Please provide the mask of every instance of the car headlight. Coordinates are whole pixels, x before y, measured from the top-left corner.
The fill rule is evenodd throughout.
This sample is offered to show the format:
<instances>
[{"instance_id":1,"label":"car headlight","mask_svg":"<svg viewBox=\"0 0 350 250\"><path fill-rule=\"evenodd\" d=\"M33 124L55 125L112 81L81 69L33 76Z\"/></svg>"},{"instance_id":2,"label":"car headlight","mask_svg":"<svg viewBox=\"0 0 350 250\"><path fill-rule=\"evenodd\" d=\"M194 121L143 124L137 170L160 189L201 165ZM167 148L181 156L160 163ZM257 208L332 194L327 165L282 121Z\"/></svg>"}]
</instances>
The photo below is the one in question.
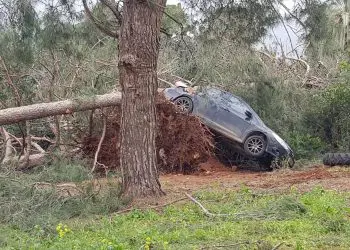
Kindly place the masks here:
<instances>
[{"instance_id":1,"label":"car headlight","mask_svg":"<svg viewBox=\"0 0 350 250\"><path fill-rule=\"evenodd\" d=\"M272 133L276 141L287 150L289 150L289 147L287 143L278 135L274 132Z\"/></svg>"}]
</instances>

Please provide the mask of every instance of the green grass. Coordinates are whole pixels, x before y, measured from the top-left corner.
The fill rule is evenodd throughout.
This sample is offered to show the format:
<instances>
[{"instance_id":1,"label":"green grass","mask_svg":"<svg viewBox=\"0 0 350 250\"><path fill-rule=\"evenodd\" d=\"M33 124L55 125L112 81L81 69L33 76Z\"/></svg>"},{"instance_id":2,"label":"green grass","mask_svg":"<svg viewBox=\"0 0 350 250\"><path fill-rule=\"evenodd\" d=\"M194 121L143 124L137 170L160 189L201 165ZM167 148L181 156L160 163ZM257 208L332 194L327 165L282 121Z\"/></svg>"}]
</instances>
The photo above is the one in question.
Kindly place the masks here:
<instances>
[{"instance_id":1,"label":"green grass","mask_svg":"<svg viewBox=\"0 0 350 250\"><path fill-rule=\"evenodd\" d=\"M81 162L68 162L62 161L61 164L56 163L54 166L46 167L44 166L27 173L18 172L11 170L0 172L0 224L9 226L25 232L31 232L34 227L43 229L47 235L55 233L54 227L62 220L67 220L73 218L85 218L92 215L106 215L116 211L124 206L126 201L119 199L120 187L118 183L113 179L105 183L102 191L95 187L95 189L89 179L88 172ZM78 195L69 195L68 192L57 191L55 184L75 182L79 191L75 190ZM3 241L0 235L0 247ZM81 183L85 180L84 184Z\"/></svg>"},{"instance_id":2,"label":"green grass","mask_svg":"<svg viewBox=\"0 0 350 250\"><path fill-rule=\"evenodd\" d=\"M146 211L135 210L127 214L106 216L94 219L90 218L63 221L62 223L68 225L65 232L64 225L56 230L48 232L44 229L38 226L26 232L4 224L0 228L0 246L5 249L271 249L278 244L283 242L282 249L350 249L350 194L324 190L319 187L310 192L301 194L292 189L284 194L266 193L257 194L247 188L243 188L239 191L219 190L208 190L199 192L194 195L204 206L214 213L228 213L232 216L209 218L205 216L198 206L191 202L169 206L159 213L152 210ZM219 245L228 247L214 247Z\"/></svg>"}]
</instances>

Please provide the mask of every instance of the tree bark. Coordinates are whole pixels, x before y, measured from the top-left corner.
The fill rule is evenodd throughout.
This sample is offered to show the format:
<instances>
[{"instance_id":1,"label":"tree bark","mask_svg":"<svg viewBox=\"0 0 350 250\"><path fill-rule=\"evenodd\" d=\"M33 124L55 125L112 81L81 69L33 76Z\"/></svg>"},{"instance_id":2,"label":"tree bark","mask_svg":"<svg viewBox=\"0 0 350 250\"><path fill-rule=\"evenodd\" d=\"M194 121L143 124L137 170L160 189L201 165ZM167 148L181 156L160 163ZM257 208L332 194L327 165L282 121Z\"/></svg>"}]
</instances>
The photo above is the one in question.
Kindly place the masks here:
<instances>
[{"instance_id":1,"label":"tree bark","mask_svg":"<svg viewBox=\"0 0 350 250\"><path fill-rule=\"evenodd\" d=\"M20 122L21 121L37 119L56 115L71 114L75 112L119 105L121 101L121 93L118 92L114 93L72 100L59 101L55 102L35 104L31 105L12 108L4 109L0 110L0 125L6 125Z\"/></svg>"},{"instance_id":2,"label":"tree bark","mask_svg":"<svg viewBox=\"0 0 350 250\"><path fill-rule=\"evenodd\" d=\"M159 176L156 165L157 159L155 140L156 134L156 114L155 99L157 91L157 62L159 51L160 29L162 15L166 4L166 0L129 0L124 1L122 27L120 32L119 55L120 82L122 87L122 110L121 133L121 164L123 179L123 195L131 197L136 197L159 196L164 194L159 181Z\"/></svg>"}]
</instances>

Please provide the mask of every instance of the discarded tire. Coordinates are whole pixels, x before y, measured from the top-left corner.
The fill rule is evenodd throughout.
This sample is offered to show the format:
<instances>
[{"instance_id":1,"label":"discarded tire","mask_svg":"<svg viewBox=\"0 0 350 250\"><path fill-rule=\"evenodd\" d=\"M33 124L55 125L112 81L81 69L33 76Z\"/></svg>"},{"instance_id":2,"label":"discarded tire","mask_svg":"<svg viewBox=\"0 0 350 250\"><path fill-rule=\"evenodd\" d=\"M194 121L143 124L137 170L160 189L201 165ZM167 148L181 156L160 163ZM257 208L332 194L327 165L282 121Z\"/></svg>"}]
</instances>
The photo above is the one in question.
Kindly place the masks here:
<instances>
[{"instance_id":1,"label":"discarded tire","mask_svg":"<svg viewBox=\"0 0 350 250\"><path fill-rule=\"evenodd\" d=\"M323 160L323 164L325 165L332 166L339 165L337 166L346 165L350 165L350 153L328 153L324 155Z\"/></svg>"}]
</instances>

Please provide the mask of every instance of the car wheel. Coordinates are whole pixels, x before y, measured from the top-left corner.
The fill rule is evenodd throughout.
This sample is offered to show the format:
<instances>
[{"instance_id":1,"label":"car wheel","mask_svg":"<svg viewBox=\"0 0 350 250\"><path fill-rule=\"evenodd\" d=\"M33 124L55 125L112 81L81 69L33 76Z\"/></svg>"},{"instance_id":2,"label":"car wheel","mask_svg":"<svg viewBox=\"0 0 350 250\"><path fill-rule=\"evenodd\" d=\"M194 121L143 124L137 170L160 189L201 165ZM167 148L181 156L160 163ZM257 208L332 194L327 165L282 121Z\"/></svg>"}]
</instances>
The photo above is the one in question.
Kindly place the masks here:
<instances>
[{"instance_id":1,"label":"car wheel","mask_svg":"<svg viewBox=\"0 0 350 250\"><path fill-rule=\"evenodd\" d=\"M244 145L244 149L246 153L250 156L256 157L260 157L264 155L266 147L267 146L266 141L263 136L257 135L251 135L253 136L248 137L245 142Z\"/></svg>"},{"instance_id":2,"label":"car wheel","mask_svg":"<svg viewBox=\"0 0 350 250\"><path fill-rule=\"evenodd\" d=\"M175 99L174 103L179 110L183 113L185 113L187 114L192 112L193 108L193 104L192 100L188 97L184 96L182 96Z\"/></svg>"}]
</instances>

